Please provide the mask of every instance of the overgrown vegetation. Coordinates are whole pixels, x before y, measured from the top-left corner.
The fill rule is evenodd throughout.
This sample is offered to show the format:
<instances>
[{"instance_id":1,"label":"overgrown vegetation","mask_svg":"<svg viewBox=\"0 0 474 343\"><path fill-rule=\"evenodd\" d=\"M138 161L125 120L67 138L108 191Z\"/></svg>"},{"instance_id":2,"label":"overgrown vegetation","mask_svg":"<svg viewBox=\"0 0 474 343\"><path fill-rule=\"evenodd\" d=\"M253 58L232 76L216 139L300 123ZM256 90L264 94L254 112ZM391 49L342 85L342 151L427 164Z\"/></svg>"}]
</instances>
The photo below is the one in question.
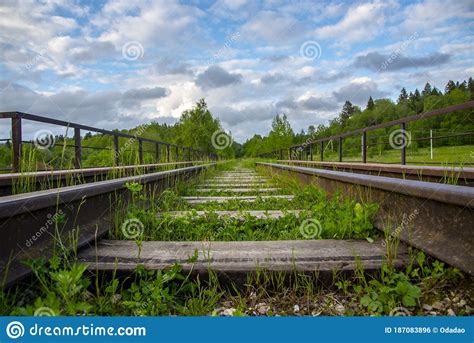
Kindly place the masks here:
<instances>
[{"instance_id":1,"label":"overgrown vegetation","mask_svg":"<svg viewBox=\"0 0 474 343\"><path fill-rule=\"evenodd\" d=\"M134 316L159 315L398 315L392 311L403 311L402 315L412 314L439 315L453 314L462 315L472 314L472 279L438 261L426 257L422 252L412 251L412 261L405 270L396 270L388 259L379 272L372 274L365 273L361 264L354 275L345 275L336 271L330 281L321 279L317 273L283 273L258 270L241 281L223 281L210 269L208 277L196 276L176 265L162 271L147 271L140 265L132 275L89 273L73 254L58 248L56 255L47 261L42 258L25 262L33 271L33 276L22 284L0 291L0 315L130 315ZM190 210L190 206L181 201L179 196L190 191L185 184L178 184L174 189L166 191L147 208L144 207L143 188L137 184L127 184L132 199L124 216L117 216L117 228L127 219L137 218L145 224L143 234L135 239L139 250L141 241L147 239L182 240L305 239L299 230L300 220L310 215L321 221L323 230L315 239L334 238L371 238L384 235L373 229L372 218L377 206L342 199L338 197L330 198L314 187L302 187L287 177L274 180L282 189L295 195L293 200L259 200L254 203L240 203L237 209L301 209L305 211L302 218L289 214L279 220L246 218L245 222L237 220L219 219L211 212L216 209L233 208L238 205L232 202L221 204L214 203L192 207L209 211L208 220L199 219L193 214L178 220L162 213L179 208ZM110 237L123 238L119 230L113 230ZM231 167L233 163L219 165L218 170ZM190 255L188 263L196 262L197 255ZM390 250L398 245L387 241Z\"/></svg>"},{"instance_id":2,"label":"overgrown vegetation","mask_svg":"<svg viewBox=\"0 0 474 343\"><path fill-rule=\"evenodd\" d=\"M458 82L449 81L445 88L444 93L427 83L421 93L418 89L409 93L403 88L396 103L389 99L379 99L373 100L371 96L364 110L346 101L339 115L330 121L327 125L321 124L316 127L312 125L298 133L294 132L285 115L276 116L272 124L272 128L267 136L255 135L243 144L245 156L254 156L279 149L286 149L293 144L301 144L309 140L315 140L412 115L474 100L474 80L470 77L468 81ZM414 157L408 162L426 161L430 160L429 152L424 152L421 157L416 155L430 145L430 129L435 137L443 137L434 140L434 148L441 147L471 145L466 151L453 151L448 155L439 155L437 149L433 161L441 162L451 162L454 158L457 163L464 161L473 162L470 153L474 142L471 135L452 137L455 133L474 131L474 126L471 110L464 110L445 115L417 121L408 124L407 129L412 137L407 154ZM400 126L370 131L367 137L367 152L369 159L385 162L400 162L400 152L392 148L389 143L389 136L392 131L399 129ZM344 138L343 147L345 160L360 159L360 136ZM338 141L327 143L324 148L325 160L338 160ZM315 147L315 154L319 154L319 147ZM386 153L394 153L388 157Z\"/></svg>"}]
</instances>

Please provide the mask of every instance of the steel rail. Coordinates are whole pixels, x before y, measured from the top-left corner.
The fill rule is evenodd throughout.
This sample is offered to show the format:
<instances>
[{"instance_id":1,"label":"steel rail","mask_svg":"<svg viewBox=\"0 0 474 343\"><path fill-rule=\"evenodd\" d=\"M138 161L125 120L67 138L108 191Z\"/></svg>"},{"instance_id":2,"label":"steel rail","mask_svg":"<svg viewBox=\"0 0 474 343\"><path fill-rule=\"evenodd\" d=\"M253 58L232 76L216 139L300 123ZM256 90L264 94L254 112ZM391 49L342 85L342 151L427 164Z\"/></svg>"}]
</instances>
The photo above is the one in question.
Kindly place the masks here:
<instances>
[{"instance_id":1,"label":"steel rail","mask_svg":"<svg viewBox=\"0 0 474 343\"><path fill-rule=\"evenodd\" d=\"M474 273L474 188L470 187L400 179L388 177L352 173L261 162L257 162L257 167L267 168L273 172L296 176L304 183L316 184L330 194L338 194L364 203L368 202L378 204L379 209L374 219L375 225L380 230L388 230L390 234L416 247L441 260L461 269L471 275Z\"/></svg>"},{"instance_id":2,"label":"steel rail","mask_svg":"<svg viewBox=\"0 0 474 343\"><path fill-rule=\"evenodd\" d=\"M15 173L8 173L0 174L0 196L12 195L12 188L14 184L18 184L24 180L27 182L32 183L35 190L39 190L44 183L49 183L52 188L59 185L66 186L65 182L69 179L78 179L84 182L103 181L100 179L106 177L112 173L125 173L126 175L137 170L142 170L145 172L152 171L164 167L188 165L197 165L205 161L185 161L183 162L175 162L137 165L106 167L97 167L77 169L54 170L33 172Z\"/></svg>"},{"instance_id":3,"label":"steel rail","mask_svg":"<svg viewBox=\"0 0 474 343\"><path fill-rule=\"evenodd\" d=\"M190 178L215 165L215 163L183 168L80 185L2 197L0 199L0 231L2 239L0 243L0 280L5 280L5 286L8 286L29 274L31 270L21 263L22 260L41 257L48 258L52 256L52 250L59 241L66 249L77 248L92 242L109 230L114 227L115 216L123 211L131 196L126 186L127 183L141 183L147 195L159 194L163 190L174 184L177 180Z\"/></svg>"},{"instance_id":4,"label":"steel rail","mask_svg":"<svg viewBox=\"0 0 474 343\"><path fill-rule=\"evenodd\" d=\"M448 180L454 181L458 184L469 186L474 186L474 168L470 167L452 167L430 166L411 166L396 164L374 163L328 162L299 160L278 160L277 162L293 165L342 171L348 171L358 173L362 173L381 176L385 176L434 182L444 182Z\"/></svg>"}]
</instances>

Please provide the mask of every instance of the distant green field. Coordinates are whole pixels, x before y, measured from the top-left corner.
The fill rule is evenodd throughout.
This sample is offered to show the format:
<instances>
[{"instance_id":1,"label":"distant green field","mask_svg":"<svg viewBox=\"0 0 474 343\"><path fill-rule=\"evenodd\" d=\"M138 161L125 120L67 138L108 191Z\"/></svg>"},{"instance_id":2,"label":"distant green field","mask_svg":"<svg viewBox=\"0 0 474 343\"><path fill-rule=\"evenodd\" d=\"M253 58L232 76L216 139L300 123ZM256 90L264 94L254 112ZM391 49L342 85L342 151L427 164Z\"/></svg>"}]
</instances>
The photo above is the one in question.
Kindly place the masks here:
<instances>
[{"instance_id":1,"label":"distant green field","mask_svg":"<svg viewBox=\"0 0 474 343\"><path fill-rule=\"evenodd\" d=\"M433 150L433 159L431 159L429 148L410 149L409 146L406 151L406 160L408 163L429 164L451 164L464 165L470 163L474 163L474 145L465 145L463 146L456 146L434 147ZM383 151L379 154L374 154L368 151L367 161L375 163L379 162L384 163L400 163L401 159L401 151L396 149ZM338 154L335 152L325 152L324 157L324 161L338 161ZM343 155L343 161L362 161L362 158L360 154L347 156ZM314 160L319 160L319 155L314 156Z\"/></svg>"}]
</instances>

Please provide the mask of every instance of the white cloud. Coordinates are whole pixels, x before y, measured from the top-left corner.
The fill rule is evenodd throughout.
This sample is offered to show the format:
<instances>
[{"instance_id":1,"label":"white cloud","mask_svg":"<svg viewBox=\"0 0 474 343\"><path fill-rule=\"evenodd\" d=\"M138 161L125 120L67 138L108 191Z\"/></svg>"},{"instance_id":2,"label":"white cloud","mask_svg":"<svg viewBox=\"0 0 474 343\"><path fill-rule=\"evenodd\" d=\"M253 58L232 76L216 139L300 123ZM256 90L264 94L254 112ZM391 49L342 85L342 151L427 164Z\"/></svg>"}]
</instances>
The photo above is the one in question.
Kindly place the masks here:
<instances>
[{"instance_id":1,"label":"white cloud","mask_svg":"<svg viewBox=\"0 0 474 343\"><path fill-rule=\"evenodd\" d=\"M318 28L314 31L317 37L326 40L332 40L335 46L351 45L365 41L369 41L378 35L382 33L381 29L383 28L385 21L385 16L384 12L391 4L377 1L376 2L360 4L353 7L348 10L343 18L337 23L332 25L328 25Z\"/></svg>"}]
</instances>

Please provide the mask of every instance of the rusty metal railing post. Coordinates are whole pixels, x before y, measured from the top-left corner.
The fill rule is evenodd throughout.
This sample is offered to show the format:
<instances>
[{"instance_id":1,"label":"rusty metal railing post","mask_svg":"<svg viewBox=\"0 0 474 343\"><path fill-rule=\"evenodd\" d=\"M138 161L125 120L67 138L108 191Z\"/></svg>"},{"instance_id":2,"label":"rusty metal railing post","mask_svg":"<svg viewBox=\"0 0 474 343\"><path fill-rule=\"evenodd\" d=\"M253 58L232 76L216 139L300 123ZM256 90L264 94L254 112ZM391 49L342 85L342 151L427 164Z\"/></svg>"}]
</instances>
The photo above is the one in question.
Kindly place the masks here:
<instances>
[{"instance_id":1,"label":"rusty metal railing post","mask_svg":"<svg viewBox=\"0 0 474 343\"><path fill-rule=\"evenodd\" d=\"M177 146L175 146L175 160L176 162L179 161L179 147Z\"/></svg>"},{"instance_id":2,"label":"rusty metal railing post","mask_svg":"<svg viewBox=\"0 0 474 343\"><path fill-rule=\"evenodd\" d=\"M114 135L113 137L114 145L114 158L115 166L119 166L119 154L120 156L119 147L119 139L118 135Z\"/></svg>"},{"instance_id":3,"label":"rusty metal railing post","mask_svg":"<svg viewBox=\"0 0 474 343\"><path fill-rule=\"evenodd\" d=\"M321 156L321 161L324 161L324 141L321 141L320 147L321 151L321 155L320 158Z\"/></svg>"},{"instance_id":4,"label":"rusty metal railing post","mask_svg":"<svg viewBox=\"0 0 474 343\"><path fill-rule=\"evenodd\" d=\"M366 131L363 131L362 138L362 157L363 163L367 163L367 146L366 139L367 141Z\"/></svg>"},{"instance_id":5,"label":"rusty metal railing post","mask_svg":"<svg viewBox=\"0 0 474 343\"><path fill-rule=\"evenodd\" d=\"M310 160L313 161L313 145L311 142L309 146L310 150Z\"/></svg>"},{"instance_id":6,"label":"rusty metal railing post","mask_svg":"<svg viewBox=\"0 0 474 343\"><path fill-rule=\"evenodd\" d=\"M169 164L170 160L170 145L166 145L166 160Z\"/></svg>"},{"instance_id":7,"label":"rusty metal railing post","mask_svg":"<svg viewBox=\"0 0 474 343\"><path fill-rule=\"evenodd\" d=\"M12 166L13 172L20 173L21 165L21 161L22 139L22 124L21 117L17 114L11 118L12 134Z\"/></svg>"},{"instance_id":8,"label":"rusty metal railing post","mask_svg":"<svg viewBox=\"0 0 474 343\"><path fill-rule=\"evenodd\" d=\"M343 138L341 137L339 137L339 162L342 162L343 156Z\"/></svg>"},{"instance_id":9,"label":"rusty metal railing post","mask_svg":"<svg viewBox=\"0 0 474 343\"><path fill-rule=\"evenodd\" d=\"M143 164L143 143L141 139L139 138L138 137L139 147L139 163L142 164Z\"/></svg>"},{"instance_id":10,"label":"rusty metal railing post","mask_svg":"<svg viewBox=\"0 0 474 343\"><path fill-rule=\"evenodd\" d=\"M74 130L74 137L75 155L74 164L76 169L80 169L81 167L82 152L81 143L81 136L80 129L75 127Z\"/></svg>"},{"instance_id":11,"label":"rusty metal railing post","mask_svg":"<svg viewBox=\"0 0 474 343\"><path fill-rule=\"evenodd\" d=\"M159 143L155 143L155 159L157 163L159 163L161 156L160 157L161 150L160 152L160 147Z\"/></svg>"},{"instance_id":12,"label":"rusty metal railing post","mask_svg":"<svg viewBox=\"0 0 474 343\"><path fill-rule=\"evenodd\" d=\"M401 125L401 134L402 138L401 151L401 164L404 165L406 164L406 147L407 143L406 130L406 125L407 124L403 123Z\"/></svg>"}]
</instances>

